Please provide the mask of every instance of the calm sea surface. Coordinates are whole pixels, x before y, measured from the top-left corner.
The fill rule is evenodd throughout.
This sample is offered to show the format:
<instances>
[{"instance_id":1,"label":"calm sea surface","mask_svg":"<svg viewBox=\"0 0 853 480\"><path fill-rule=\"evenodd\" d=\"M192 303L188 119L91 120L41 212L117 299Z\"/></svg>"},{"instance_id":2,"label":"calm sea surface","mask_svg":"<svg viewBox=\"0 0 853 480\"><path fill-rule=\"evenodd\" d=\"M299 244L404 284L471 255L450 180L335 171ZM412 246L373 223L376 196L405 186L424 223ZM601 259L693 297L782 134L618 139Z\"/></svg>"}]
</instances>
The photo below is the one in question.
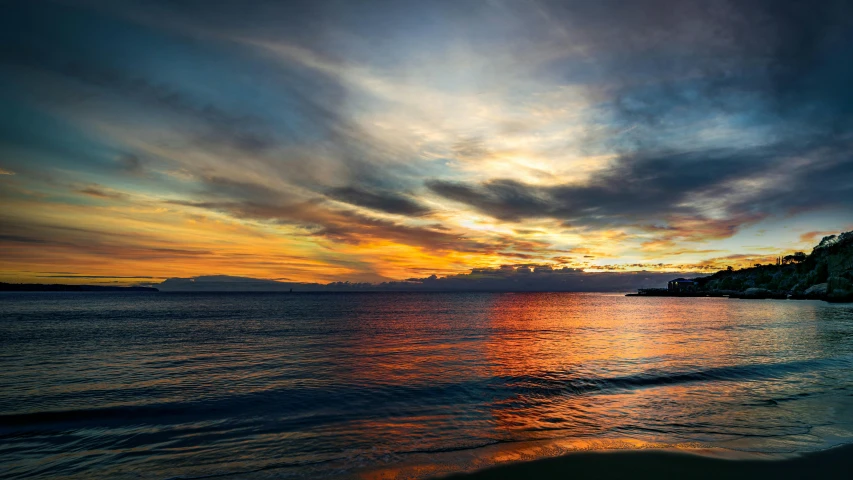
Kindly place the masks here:
<instances>
[{"instance_id":1,"label":"calm sea surface","mask_svg":"<svg viewBox=\"0 0 853 480\"><path fill-rule=\"evenodd\" d=\"M274 294L0 293L0 478L190 478L217 475L251 478L362 476L368 478L421 477L480 467L507 460L559 454L578 448L719 447L738 452L790 453L823 449L853 440L853 306L816 302L709 299L637 298L603 294Z\"/></svg>"}]
</instances>

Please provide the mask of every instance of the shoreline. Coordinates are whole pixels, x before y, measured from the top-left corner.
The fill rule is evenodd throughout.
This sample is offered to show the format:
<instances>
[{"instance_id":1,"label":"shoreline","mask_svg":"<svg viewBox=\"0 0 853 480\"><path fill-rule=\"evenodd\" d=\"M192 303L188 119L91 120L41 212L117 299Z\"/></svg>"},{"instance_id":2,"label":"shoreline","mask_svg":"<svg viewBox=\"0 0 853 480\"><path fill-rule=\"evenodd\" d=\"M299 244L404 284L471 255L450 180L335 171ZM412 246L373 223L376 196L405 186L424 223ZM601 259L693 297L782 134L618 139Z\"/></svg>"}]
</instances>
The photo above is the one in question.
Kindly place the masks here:
<instances>
[{"instance_id":1,"label":"shoreline","mask_svg":"<svg viewBox=\"0 0 853 480\"><path fill-rule=\"evenodd\" d=\"M766 295L748 295L743 292L730 292L726 293L718 292L669 292L639 293L626 293L625 297L656 298L721 298L741 300L778 300L801 301L821 301L829 303L853 303L853 299L843 298L804 296L802 295L792 295L773 293Z\"/></svg>"},{"instance_id":2,"label":"shoreline","mask_svg":"<svg viewBox=\"0 0 853 480\"><path fill-rule=\"evenodd\" d=\"M556 457L510 463L489 467L478 471L452 474L435 478L450 480L491 480L569 478L621 479L626 478L672 478L717 479L721 478L750 479L772 477L776 479L849 478L853 475L853 444L847 444L821 451L805 453L788 458L729 458L705 455L687 450L662 449L658 450L611 450L575 452Z\"/></svg>"},{"instance_id":3,"label":"shoreline","mask_svg":"<svg viewBox=\"0 0 853 480\"><path fill-rule=\"evenodd\" d=\"M498 443L437 453L421 452L401 462L356 469L341 477L366 480L418 479L449 480L551 479L570 477L616 479L631 477L660 479L665 478L762 478L772 475L779 478L834 478L853 471L853 443L824 444L824 450L777 452L748 450L698 443L659 443L627 438L569 438Z\"/></svg>"}]
</instances>

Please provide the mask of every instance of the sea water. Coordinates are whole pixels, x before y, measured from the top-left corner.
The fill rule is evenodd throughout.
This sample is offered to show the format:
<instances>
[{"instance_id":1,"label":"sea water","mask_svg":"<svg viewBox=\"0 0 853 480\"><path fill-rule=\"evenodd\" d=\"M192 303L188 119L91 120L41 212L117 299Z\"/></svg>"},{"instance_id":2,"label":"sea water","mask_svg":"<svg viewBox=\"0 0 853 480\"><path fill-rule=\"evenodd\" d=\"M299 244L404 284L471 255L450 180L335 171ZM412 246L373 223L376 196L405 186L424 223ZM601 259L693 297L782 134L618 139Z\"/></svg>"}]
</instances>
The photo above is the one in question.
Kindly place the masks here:
<instances>
[{"instance_id":1,"label":"sea water","mask_svg":"<svg viewBox=\"0 0 853 480\"><path fill-rule=\"evenodd\" d=\"M425 477L486 466L497 462L560 454L575 449L669 447L774 455L818 450L853 441L853 305L807 301L731 300L723 298L645 298L606 294L536 293L337 293L333 294L21 293L0 293L0 476L7 478L191 478L223 475L236 478Z\"/></svg>"}]
</instances>

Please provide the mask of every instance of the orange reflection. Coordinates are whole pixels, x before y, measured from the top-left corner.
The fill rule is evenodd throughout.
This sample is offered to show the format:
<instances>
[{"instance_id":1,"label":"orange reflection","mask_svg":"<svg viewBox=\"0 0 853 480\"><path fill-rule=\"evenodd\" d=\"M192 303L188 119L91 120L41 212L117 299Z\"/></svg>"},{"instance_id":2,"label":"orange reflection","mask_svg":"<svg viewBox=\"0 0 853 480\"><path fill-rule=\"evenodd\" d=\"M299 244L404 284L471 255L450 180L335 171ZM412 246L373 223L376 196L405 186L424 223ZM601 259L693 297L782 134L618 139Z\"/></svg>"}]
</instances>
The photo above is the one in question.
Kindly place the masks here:
<instances>
[{"instance_id":1,"label":"orange reflection","mask_svg":"<svg viewBox=\"0 0 853 480\"><path fill-rule=\"evenodd\" d=\"M495 421L495 428L517 437L521 432L526 439L554 438L556 429L561 435L576 436L615 434L627 425L644 423L640 418L631 418L637 411L638 398L646 395L642 386L667 388L666 398L673 403L685 402L692 393L689 387L665 385L666 378L655 379L655 371L675 371L692 372L725 366L737 352L736 338L731 334L731 302L725 299L696 299L672 302L638 301L617 296L537 293L496 295L489 316L495 333L485 345L492 375L512 383L522 392L495 404L491 411ZM703 318L719 319L719 325L709 329L707 324L696 325L693 302L702 302ZM655 435L644 435L644 440L655 440Z\"/></svg>"}]
</instances>

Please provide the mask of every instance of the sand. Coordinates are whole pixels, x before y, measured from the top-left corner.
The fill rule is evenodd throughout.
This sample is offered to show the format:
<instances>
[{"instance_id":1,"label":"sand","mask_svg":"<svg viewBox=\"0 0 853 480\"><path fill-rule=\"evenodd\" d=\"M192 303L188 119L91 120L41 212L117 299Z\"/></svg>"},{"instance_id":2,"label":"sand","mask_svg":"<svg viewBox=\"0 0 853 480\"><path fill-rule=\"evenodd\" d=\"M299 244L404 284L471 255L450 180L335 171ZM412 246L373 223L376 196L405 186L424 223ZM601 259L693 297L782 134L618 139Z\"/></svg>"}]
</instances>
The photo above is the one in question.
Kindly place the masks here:
<instances>
[{"instance_id":1,"label":"sand","mask_svg":"<svg viewBox=\"0 0 853 480\"><path fill-rule=\"evenodd\" d=\"M784 460L731 460L670 451L623 451L574 453L560 457L503 465L472 473L451 475L445 479L468 480L587 478L602 479L660 479L664 478L709 479L853 479L853 444L820 452L811 453Z\"/></svg>"}]
</instances>

